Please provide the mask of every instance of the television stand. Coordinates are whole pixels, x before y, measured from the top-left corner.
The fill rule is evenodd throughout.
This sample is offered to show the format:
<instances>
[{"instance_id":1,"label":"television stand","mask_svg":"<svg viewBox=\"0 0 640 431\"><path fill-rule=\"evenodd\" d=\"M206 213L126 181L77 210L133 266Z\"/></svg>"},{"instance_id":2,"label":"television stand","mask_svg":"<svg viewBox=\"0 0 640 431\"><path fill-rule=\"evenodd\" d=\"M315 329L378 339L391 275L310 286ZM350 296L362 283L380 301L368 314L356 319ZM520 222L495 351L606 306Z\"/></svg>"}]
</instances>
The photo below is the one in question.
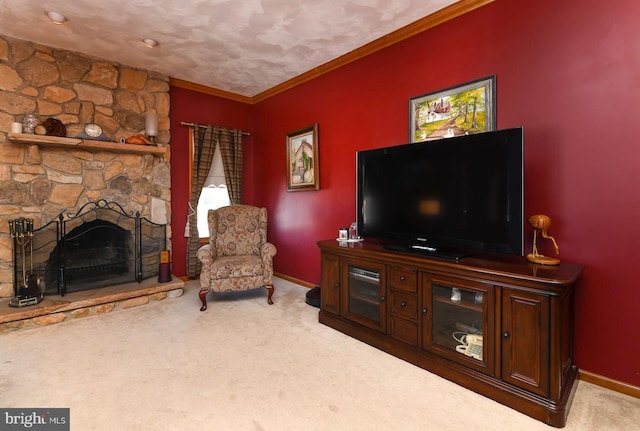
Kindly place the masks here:
<instances>
[{"instance_id":1,"label":"television stand","mask_svg":"<svg viewBox=\"0 0 640 431\"><path fill-rule=\"evenodd\" d=\"M508 256L483 259L470 255L458 261L425 258L408 247L394 250L389 245L366 241L347 245L332 240L318 242L321 253L322 275L319 321L324 324L541 421L555 427L564 427L576 386L577 367L573 361L573 324L574 286L583 268L580 264L562 262L558 266L536 265L519 256Z\"/></svg>"},{"instance_id":2,"label":"television stand","mask_svg":"<svg viewBox=\"0 0 640 431\"><path fill-rule=\"evenodd\" d=\"M422 245L404 245L390 244L383 246L383 249L393 251L415 254L427 257L439 258L449 260L458 261L466 256L466 254L462 253L443 251L436 248Z\"/></svg>"}]
</instances>

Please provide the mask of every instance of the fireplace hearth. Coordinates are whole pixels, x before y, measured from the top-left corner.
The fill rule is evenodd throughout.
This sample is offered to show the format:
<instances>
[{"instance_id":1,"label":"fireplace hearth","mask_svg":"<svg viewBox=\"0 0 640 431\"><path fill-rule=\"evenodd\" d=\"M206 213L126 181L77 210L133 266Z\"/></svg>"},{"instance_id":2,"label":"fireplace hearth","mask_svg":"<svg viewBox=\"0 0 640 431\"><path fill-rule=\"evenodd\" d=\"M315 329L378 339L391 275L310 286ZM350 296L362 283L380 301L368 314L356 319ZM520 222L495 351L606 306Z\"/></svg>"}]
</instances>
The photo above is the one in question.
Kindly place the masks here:
<instances>
[{"instance_id":1,"label":"fireplace hearth","mask_svg":"<svg viewBox=\"0 0 640 431\"><path fill-rule=\"evenodd\" d=\"M136 281L140 283L144 279L158 275L161 251L166 250L166 225L154 223L139 214L128 214L119 204L101 199L95 202L87 203L75 213L61 213L57 218L33 232L33 251L29 261L24 262L20 255L14 253L14 289L18 288L21 274L25 271L37 279L39 288L43 295L64 295L69 292L81 291ZM26 263L29 267L23 268Z\"/></svg>"}]
</instances>

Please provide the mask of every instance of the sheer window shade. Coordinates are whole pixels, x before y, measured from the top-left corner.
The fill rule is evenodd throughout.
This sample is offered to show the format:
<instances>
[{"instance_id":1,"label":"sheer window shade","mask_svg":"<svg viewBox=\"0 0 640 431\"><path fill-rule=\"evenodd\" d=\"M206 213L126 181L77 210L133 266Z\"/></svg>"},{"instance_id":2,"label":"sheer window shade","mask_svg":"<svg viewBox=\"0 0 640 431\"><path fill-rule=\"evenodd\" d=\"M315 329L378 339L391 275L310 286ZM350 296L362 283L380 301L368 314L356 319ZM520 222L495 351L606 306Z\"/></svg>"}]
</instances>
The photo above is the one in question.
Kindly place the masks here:
<instances>
[{"instance_id":1,"label":"sheer window shade","mask_svg":"<svg viewBox=\"0 0 640 431\"><path fill-rule=\"evenodd\" d=\"M220 147L219 143L215 148L213 160L207 177L205 181L204 187L226 185L226 183Z\"/></svg>"},{"instance_id":2,"label":"sheer window shade","mask_svg":"<svg viewBox=\"0 0 640 431\"><path fill-rule=\"evenodd\" d=\"M208 175L203 186L197 208L197 219L198 233L200 238L205 238L209 236L207 214L210 209L217 209L221 207L229 205L230 201L226 184L220 147L219 142L214 151L214 155Z\"/></svg>"}]
</instances>

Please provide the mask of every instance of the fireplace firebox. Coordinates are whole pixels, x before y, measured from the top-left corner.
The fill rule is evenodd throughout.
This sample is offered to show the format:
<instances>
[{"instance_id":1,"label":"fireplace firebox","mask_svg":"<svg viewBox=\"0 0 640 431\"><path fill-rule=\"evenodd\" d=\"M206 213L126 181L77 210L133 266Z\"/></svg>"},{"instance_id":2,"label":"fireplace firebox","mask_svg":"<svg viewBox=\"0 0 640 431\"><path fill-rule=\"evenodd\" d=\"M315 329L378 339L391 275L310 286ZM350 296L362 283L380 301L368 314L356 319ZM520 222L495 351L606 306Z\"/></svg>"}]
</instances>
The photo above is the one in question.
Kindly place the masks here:
<instances>
[{"instance_id":1,"label":"fireplace firebox","mask_svg":"<svg viewBox=\"0 0 640 431\"><path fill-rule=\"evenodd\" d=\"M114 284L122 283L132 280L135 275L135 263L133 237L132 232L108 221L98 219L81 224L63 237L65 239L56 246L47 262L44 277L45 286L57 286L60 267L60 262L64 260L64 281L65 291L88 290L95 286L102 287L105 283Z\"/></svg>"},{"instance_id":2,"label":"fireplace firebox","mask_svg":"<svg viewBox=\"0 0 640 431\"><path fill-rule=\"evenodd\" d=\"M29 276L37 280L39 289L43 295L54 294L64 295L69 292L92 289L135 281L140 282L144 279L158 275L160 260L160 253L166 249L166 225L154 223L141 215L128 213L118 203L101 200L85 204L75 213L62 213L55 219L33 232L31 259L24 259L20 254L14 253L14 287L17 293L20 283L20 273L28 272Z\"/></svg>"}]
</instances>

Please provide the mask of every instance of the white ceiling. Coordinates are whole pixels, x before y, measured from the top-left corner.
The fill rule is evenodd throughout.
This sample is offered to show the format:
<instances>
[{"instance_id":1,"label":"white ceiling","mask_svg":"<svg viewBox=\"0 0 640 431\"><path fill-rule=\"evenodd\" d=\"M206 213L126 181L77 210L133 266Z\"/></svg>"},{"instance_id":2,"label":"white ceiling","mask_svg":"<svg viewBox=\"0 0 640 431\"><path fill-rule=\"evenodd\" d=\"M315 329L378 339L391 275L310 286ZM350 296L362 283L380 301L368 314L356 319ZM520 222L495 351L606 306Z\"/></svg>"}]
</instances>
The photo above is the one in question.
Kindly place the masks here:
<instances>
[{"instance_id":1,"label":"white ceiling","mask_svg":"<svg viewBox=\"0 0 640 431\"><path fill-rule=\"evenodd\" d=\"M87 54L112 62L162 73L171 77L249 97L256 95L317 67L452 4L458 0L72 0L0 0L0 35ZM56 11L66 16L69 20L62 25L53 25L45 15L45 10ZM144 38L154 38L160 43L155 49L148 48L140 41Z\"/></svg>"}]
</instances>

